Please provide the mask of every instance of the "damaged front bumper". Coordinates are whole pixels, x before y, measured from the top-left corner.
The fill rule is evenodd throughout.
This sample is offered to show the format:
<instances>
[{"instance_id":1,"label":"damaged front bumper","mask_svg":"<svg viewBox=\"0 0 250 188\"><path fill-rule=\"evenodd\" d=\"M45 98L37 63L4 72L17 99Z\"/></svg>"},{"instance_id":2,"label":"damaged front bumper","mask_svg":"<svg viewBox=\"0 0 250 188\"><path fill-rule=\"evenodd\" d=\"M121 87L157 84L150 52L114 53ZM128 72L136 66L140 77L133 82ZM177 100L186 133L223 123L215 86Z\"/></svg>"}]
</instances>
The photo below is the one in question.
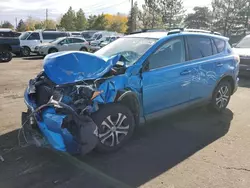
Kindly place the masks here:
<instances>
[{"instance_id":1,"label":"damaged front bumper","mask_svg":"<svg viewBox=\"0 0 250 188\"><path fill-rule=\"evenodd\" d=\"M22 122L28 122L23 127L25 134L30 136L33 141L32 142L39 146L44 146L47 144L53 148L60 151L67 152L74 154L79 153L83 154L87 153L93 149L96 145L98 141L97 134L97 127L90 117L76 117L73 115L73 119L77 127L77 131L73 132L64 127L65 120L70 116L72 117L72 114L58 114L55 107L53 105L49 105L37 111L37 106L34 100L30 97L29 92L29 87L25 90L24 97L24 101L28 108L28 113L23 113L22 118L23 118ZM36 136L38 135L42 135L42 137Z\"/></svg>"}]
</instances>

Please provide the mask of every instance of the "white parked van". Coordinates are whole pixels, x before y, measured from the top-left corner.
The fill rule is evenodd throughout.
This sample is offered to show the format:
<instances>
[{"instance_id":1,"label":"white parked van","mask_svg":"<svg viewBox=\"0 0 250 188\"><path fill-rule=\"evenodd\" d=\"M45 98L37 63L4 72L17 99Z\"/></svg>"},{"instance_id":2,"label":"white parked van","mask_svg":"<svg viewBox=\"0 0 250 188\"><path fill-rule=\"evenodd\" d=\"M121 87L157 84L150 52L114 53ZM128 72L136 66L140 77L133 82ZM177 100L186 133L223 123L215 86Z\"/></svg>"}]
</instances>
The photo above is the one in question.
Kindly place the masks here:
<instances>
[{"instance_id":1,"label":"white parked van","mask_svg":"<svg viewBox=\"0 0 250 188\"><path fill-rule=\"evenodd\" d=\"M66 32L58 31L48 31L38 30L36 31L29 31L25 32L19 37L20 41L20 45L22 48L22 55L25 56L29 56L31 52L34 52L36 46L40 45L38 44L49 42L54 40L60 37L64 37L70 35Z\"/></svg>"}]
</instances>

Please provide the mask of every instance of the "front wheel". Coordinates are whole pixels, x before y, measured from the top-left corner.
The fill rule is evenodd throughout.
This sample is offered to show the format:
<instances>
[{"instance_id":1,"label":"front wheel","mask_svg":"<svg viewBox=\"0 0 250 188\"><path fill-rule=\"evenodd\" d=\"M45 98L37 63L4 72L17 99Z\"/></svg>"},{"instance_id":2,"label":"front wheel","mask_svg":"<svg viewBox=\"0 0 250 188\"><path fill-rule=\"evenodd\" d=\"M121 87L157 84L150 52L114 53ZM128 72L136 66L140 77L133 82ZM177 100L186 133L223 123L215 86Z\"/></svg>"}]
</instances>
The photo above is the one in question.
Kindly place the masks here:
<instances>
[{"instance_id":1,"label":"front wheel","mask_svg":"<svg viewBox=\"0 0 250 188\"><path fill-rule=\"evenodd\" d=\"M213 111L220 112L224 110L227 106L230 100L232 92L232 88L230 83L229 82L225 80L226 81L221 81L218 85L214 91L212 99L210 106Z\"/></svg>"},{"instance_id":2,"label":"front wheel","mask_svg":"<svg viewBox=\"0 0 250 188\"><path fill-rule=\"evenodd\" d=\"M12 60L12 53L8 51L3 51L5 52L0 52L0 62L8 62Z\"/></svg>"},{"instance_id":3,"label":"front wheel","mask_svg":"<svg viewBox=\"0 0 250 188\"><path fill-rule=\"evenodd\" d=\"M21 51L22 55L25 57L31 56L30 55L31 51L30 48L27 47L23 47Z\"/></svg>"},{"instance_id":4,"label":"front wheel","mask_svg":"<svg viewBox=\"0 0 250 188\"><path fill-rule=\"evenodd\" d=\"M50 48L48 52L49 54L58 52L59 51L55 48L51 48L51 50Z\"/></svg>"},{"instance_id":5,"label":"front wheel","mask_svg":"<svg viewBox=\"0 0 250 188\"><path fill-rule=\"evenodd\" d=\"M100 108L97 112L92 115L93 120L96 124L98 128L98 137L99 141L97 145L96 149L101 152L110 152L115 151L124 145L131 137L134 131L135 125L135 123L134 118L132 113L126 106L119 104L109 104L101 107Z\"/></svg>"}]
</instances>

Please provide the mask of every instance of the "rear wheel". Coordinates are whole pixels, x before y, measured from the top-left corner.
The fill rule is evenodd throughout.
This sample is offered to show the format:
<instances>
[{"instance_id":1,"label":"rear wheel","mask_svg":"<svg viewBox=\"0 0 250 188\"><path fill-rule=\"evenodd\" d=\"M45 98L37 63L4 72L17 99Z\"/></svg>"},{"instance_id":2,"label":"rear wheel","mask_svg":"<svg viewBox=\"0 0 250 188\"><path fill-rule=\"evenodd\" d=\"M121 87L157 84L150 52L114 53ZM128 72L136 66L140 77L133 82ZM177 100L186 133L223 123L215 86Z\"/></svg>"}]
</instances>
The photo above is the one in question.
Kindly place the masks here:
<instances>
[{"instance_id":1,"label":"rear wheel","mask_svg":"<svg viewBox=\"0 0 250 188\"><path fill-rule=\"evenodd\" d=\"M79 50L82 51L88 52L86 51L88 51L87 48L83 47Z\"/></svg>"},{"instance_id":2,"label":"rear wheel","mask_svg":"<svg viewBox=\"0 0 250 188\"><path fill-rule=\"evenodd\" d=\"M31 51L30 48L26 47L23 47L21 51L23 56L26 57L30 56Z\"/></svg>"},{"instance_id":3,"label":"rear wheel","mask_svg":"<svg viewBox=\"0 0 250 188\"><path fill-rule=\"evenodd\" d=\"M96 149L101 152L111 152L116 150L123 146L130 138L132 135L134 131L135 125L134 118L132 113L127 107L120 104L109 104L103 106L97 112L92 115L93 120L96 124L98 127L98 137L99 141Z\"/></svg>"},{"instance_id":4,"label":"rear wheel","mask_svg":"<svg viewBox=\"0 0 250 188\"><path fill-rule=\"evenodd\" d=\"M8 62L12 60L12 53L8 51L3 51L5 52L0 52L0 62Z\"/></svg>"},{"instance_id":5,"label":"rear wheel","mask_svg":"<svg viewBox=\"0 0 250 188\"><path fill-rule=\"evenodd\" d=\"M232 88L230 83L228 81L224 80L220 82L214 91L212 99L210 106L210 107L213 111L220 112L224 110L227 106L230 100L232 92Z\"/></svg>"}]
</instances>

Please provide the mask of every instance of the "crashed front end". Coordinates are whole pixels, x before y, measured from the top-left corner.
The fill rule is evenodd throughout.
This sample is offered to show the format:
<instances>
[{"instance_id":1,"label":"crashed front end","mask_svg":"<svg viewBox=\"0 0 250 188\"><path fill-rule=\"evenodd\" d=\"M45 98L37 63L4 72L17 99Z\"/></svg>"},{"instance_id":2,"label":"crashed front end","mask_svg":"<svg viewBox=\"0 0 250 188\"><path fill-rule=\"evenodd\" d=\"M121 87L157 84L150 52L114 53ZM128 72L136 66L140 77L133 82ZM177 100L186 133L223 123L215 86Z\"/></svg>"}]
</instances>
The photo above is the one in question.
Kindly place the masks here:
<instances>
[{"instance_id":1,"label":"crashed front end","mask_svg":"<svg viewBox=\"0 0 250 188\"><path fill-rule=\"evenodd\" d=\"M29 140L39 146L50 146L55 149L61 151L66 151L73 154L78 153L85 154L92 150L96 145L98 141L97 132L97 126L91 118L91 114L98 110L99 103L113 102L115 95L110 88L109 84L105 83L101 78L110 71L111 67L119 60L118 56L108 59L81 52L66 52L53 54L45 58L43 67L44 69L35 79L31 79L27 88L24 94L24 100L28 108L28 112L23 114L23 126L25 139Z\"/></svg>"}]
</instances>

